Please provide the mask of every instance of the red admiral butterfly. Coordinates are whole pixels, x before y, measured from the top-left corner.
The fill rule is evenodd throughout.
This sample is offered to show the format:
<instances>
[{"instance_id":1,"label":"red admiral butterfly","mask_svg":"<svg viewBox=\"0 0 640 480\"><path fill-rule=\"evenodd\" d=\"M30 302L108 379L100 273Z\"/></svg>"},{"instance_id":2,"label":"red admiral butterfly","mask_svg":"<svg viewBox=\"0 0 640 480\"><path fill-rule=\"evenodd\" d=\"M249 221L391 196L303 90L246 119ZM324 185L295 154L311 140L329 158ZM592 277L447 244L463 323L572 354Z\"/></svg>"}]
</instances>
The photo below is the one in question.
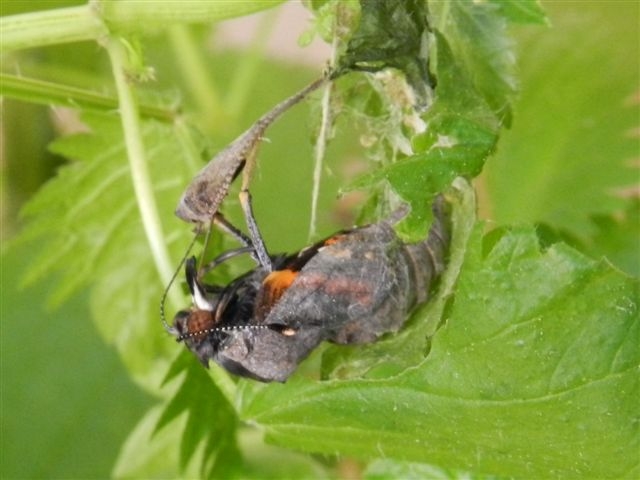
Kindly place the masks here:
<instances>
[{"instance_id":1,"label":"red admiral butterfly","mask_svg":"<svg viewBox=\"0 0 640 480\"><path fill-rule=\"evenodd\" d=\"M204 283L200 278L206 270L197 271L195 257L186 261L186 279L193 298L193 308L178 312L168 330L189 348L206 367L211 359L233 374L265 382L276 381L284 382L315 347L325 340L340 344L354 344L372 342L385 333L399 330L414 307L428 300L430 290L444 267L450 239L450 223L447 203L440 195L433 204L434 222L425 241L412 244L402 242L392 227L403 215L399 212L387 220L366 226L340 232L292 255L269 256L269 263L261 265L223 286ZM211 263L211 268L239 254L253 253L254 247L246 236L218 216L218 223L244 243L244 247L224 253Z\"/></svg>"}]
</instances>

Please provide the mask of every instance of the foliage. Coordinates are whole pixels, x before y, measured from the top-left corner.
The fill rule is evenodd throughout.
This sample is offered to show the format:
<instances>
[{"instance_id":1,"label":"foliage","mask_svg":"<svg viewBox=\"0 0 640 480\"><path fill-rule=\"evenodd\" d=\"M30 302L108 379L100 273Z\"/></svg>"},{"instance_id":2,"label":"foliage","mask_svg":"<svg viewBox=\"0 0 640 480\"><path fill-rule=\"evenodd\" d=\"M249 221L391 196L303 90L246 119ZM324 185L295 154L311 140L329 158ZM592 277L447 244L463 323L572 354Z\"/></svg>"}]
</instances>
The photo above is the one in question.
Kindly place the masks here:
<instances>
[{"instance_id":1,"label":"foliage","mask_svg":"<svg viewBox=\"0 0 640 480\"><path fill-rule=\"evenodd\" d=\"M636 25L625 20L626 10L622 4L611 8L604 5L585 10L580 23L567 19L561 28L554 29L541 36L524 36L520 48L527 53L521 64L523 83L517 106L517 123L512 130L505 131L497 155L488 163L487 184L492 193L492 216L501 223L524 222L543 222L557 229L563 229L585 240L596 232L590 217L597 215L607 216L624 211L629 203L624 194L638 185L638 169L632 160L638 156L638 137L632 133L638 122L637 71L629 67L629 59L640 57L640 47ZM594 69L605 72L616 72L616 75L594 74ZM625 49L612 48L617 44L629 45ZM607 28L612 23L618 26L614 29Z\"/></svg>"},{"instance_id":2,"label":"foliage","mask_svg":"<svg viewBox=\"0 0 640 480\"><path fill-rule=\"evenodd\" d=\"M376 216L400 199L412 207L398 231L407 239L423 238L430 222L427 205L442 190L451 198L454 235L447 269L431 302L417 310L400 333L363 347L324 346L312 355L286 384L266 385L231 378L215 366L207 371L164 334L157 317L158 300L193 233L171 214L184 187L203 162L265 111L318 74L255 61L255 55L219 54L206 61L203 56L204 32L198 24L251 13L279 2L212 2L104 2L29 12L2 12L3 86L7 119L33 114L12 100L76 107L84 131L56 138L49 149L68 160L22 209L24 227L5 253L10 279L47 286L34 297L59 306L80 291L88 291L90 315L102 339L116 351L129 377L151 397L145 400L129 386L118 388L118 405L134 402L146 411L135 427L121 426L130 430L110 473L116 477L323 477L339 475L346 456L354 459L364 478L455 478L467 472L479 477L637 477L639 328L638 203L628 195L634 185L626 161L639 151L637 139L622 135L637 128L637 52L616 53L610 43L637 49L637 11L628 5L583 4L581 24L572 24L565 6L549 7L553 31L537 25L512 37L511 26L548 22L534 0L484 2L403 0L307 1L315 20L304 40L316 32L336 45L339 77L333 88L336 137L329 146L331 168L339 172L355 148L372 160L366 172L354 181L339 176L324 178L321 211L334 212L334 190L363 189L369 193L364 216ZM297 108L275 125L261 151L260 170L253 189L257 215L271 251L298 249L303 244L312 169L303 113ZM70 310L66 319L43 313L37 302L11 312L17 301L3 287L3 352L20 337L13 325L29 319L38 336L23 328L28 353L3 354L3 404L20 411L14 418L39 418L14 389L21 376L4 374L25 364L42 365L53 338L60 342L60 357L86 341L87 312ZM2 476L108 476L72 467L21 462L24 453L6 444L7 433L29 445L33 429L3 420ZM72 394L51 397L69 413L88 408L86 399ZM79 370L75 358L72 370L84 375L87 387L107 388L93 369ZM40 440L36 446L44 459L56 457L55 447ZM176 288L168 299L172 311L188 303ZM479 184L479 211L489 220L477 220L472 178ZM13 188L21 182L13 166L2 181ZM234 192L228 199L229 216L239 219ZM325 215L319 229L326 234L338 227ZM236 264L220 274L226 281L243 270ZM10 149L35 135L8 138ZM88 405L107 412L108 402L95 400ZM517 48L523 59L518 75L513 62ZM254 85L242 80L252 70L256 72ZM85 355L101 359L97 345ZM79 444L85 436L67 429ZM230 240L215 238L222 249ZM32 366L23 376L38 374ZM49 428L43 438L55 439Z\"/></svg>"}]
</instances>

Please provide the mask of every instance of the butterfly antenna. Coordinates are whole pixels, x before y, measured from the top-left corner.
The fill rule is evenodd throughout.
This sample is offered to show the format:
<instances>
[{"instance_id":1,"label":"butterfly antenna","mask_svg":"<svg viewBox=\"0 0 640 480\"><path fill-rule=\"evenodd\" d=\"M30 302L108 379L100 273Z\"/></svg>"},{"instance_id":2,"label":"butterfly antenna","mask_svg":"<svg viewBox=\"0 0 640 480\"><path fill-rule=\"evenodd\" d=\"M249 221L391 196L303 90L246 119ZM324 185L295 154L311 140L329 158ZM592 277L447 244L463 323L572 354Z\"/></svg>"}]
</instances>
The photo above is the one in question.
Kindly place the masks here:
<instances>
[{"instance_id":1,"label":"butterfly antenna","mask_svg":"<svg viewBox=\"0 0 640 480\"><path fill-rule=\"evenodd\" d=\"M177 331L174 326L170 326L166 320L165 309L165 305L167 296L170 289L182 268L186 260L198 237L197 232L189 245L178 266L174 272L167 286L164 291L161 299L160 308L160 316L163 326L168 333L175 336L179 333Z\"/></svg>"}]
</instances>

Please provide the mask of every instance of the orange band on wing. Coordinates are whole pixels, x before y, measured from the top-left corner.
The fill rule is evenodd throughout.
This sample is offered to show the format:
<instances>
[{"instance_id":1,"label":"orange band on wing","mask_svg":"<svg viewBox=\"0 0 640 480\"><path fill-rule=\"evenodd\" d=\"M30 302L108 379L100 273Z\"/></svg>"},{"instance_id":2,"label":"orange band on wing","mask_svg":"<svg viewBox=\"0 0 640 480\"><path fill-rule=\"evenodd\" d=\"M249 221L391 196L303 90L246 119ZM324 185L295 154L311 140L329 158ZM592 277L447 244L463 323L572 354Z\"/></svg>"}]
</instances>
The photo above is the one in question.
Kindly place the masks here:
<instances>
[{"instance_id":1,"label":"orange band on wing","mask_svg":"<svg viewBox=\"0 0 640 480\"><path fill-rule=\"evenodd\" d=\"M344 234L338 234L328 238L324 241L324 246L328 246L336 244L343 240L345 236Z\"/></svg>"},{"instance_id":2,"label":"orange band on wing","mask_svg":"<svg viewBox=\"0 0 640 480\"><path fill-rule=\"evenodd\" d=\"M288 269L271 272L264 280L263 283L263 287L274 292L281 292L276 296L278 297L292 284L298 273Z\"/></svg>"},{"instance_id":3,"label":"orange band on wing","mask_svg":"<svg viewBox=\"0 0 640 480\"><path fill-rule=\"evenodd\" d=\"M262 319L266 317L271 309L284 293L291 285L297 276L297 272L289 269L274 271L267 275L263 281L262 287L259 292L256 304L255 314L257 319Z\"/></svg>"}]
</instances>

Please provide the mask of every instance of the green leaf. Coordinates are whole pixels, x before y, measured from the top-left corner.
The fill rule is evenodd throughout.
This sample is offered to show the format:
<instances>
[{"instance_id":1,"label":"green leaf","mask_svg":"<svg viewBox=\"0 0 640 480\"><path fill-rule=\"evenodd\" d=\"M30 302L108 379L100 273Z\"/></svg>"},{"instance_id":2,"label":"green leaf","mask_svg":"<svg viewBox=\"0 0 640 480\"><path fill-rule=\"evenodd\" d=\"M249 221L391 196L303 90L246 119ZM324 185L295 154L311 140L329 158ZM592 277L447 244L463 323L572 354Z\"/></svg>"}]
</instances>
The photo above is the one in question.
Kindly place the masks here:
<instances>
[{"instance_id":1,"label":"green leaf","mask_svg":"<svg viewBox=\"0 0 640 480\"><path fill-rule=\"evenodd\" d=\"M453 52L454 57L464 70L468 79L472 79L475 88L490 106L497 117L506 125L511 124L511 99L516 89L514 57L512 42L506 31L506 21L498 6L492 2L472 2L461 0L429 1L430 11L433 17L431 25L445 37Z\"/></svg>"},{"instance_id":2,"label":"green leaf","mask_svg":"<svg viewBox=\"0 0 640 480\"><path fill-rule=\"evenodd\" d=\"M58 140L50 147L57 153L76 160L60 169L58 176L43 187L23 210L28 223L21 236L22 240L37 239L43 247L35 253L27 271L26 280L32 282L56 271L61 272L60 280L50 293L52 302L58 304L79 288L92 283L91 306L95 322L104 338L116 346L127 366L136 379L152 391L157 390L168 361L157 352L169 352L173 347L160 327L157 306L163 286L157 278L136 205L118 117L110 114L86 113L83 119L92 132ZM166 140L179 134L170 126L148 120L144 127L144 141L150 147L148 155L157 197L162 211L173 211L175 200L190 174L185 163L175 160L188 157L190 152L182 149L179 143ZM175 258L179 258L190 233L186 229L172 236ZM176 219L173 229L179 225Z\"/></svg>"},{"instance_id":3,"label":"green leaf","mask_svg":"<svg viewBox=\"0 0 640 480\"><path fill-rule=\"evenodd\" d=\"M298 40L298 45L305 47L309 45L316 35L330 45L337 37L345 40L349 38L359 20L361 8L359 0L312 0L308 2L304 2L306 7L313 12L313 16L309 20L309 25L306 30L301 35Z\"/></svg>"},{"instance_id":4,"label":"green leaf","mask_svg":"<svg viewBox=\"0 0 640 480\"><path fill-rule=\"evenodd\" d=\"M251 428L240 429L238 441L243 452L242 478L261 478L270 479L291 478L314 479L337 478L338 474L329 475L332 466L324 459L298 453L290 449L286 449L265 444L261 431ZM227 476L218 476L212 478L230 478Z\"/></svg>"},{"instance_id":5,"label":"green leaf","mask_svg":"<svg viewBox=\"0 0 640 480\"><path fill-rule=\"evenodd\" d=\"M489 0L498 7L502 15L510 21L515 23L530 24L547 24L547 18L538 0Z\"/></svg>"},{"instance_id":6,"label":"green leaf","mask_svg":"<svg viewBox=\"0 0 640 480\"><path fill-rule=\"evenodd\" d=\"M640 150L639 138L632 133L638 125L638 105L633 96L637 95L640 52L637 27L638 13L637 6L631 2L583 2L570 5L550 2L548 6L553 30L531 32L522 40L521 51L522 93L518 102L514 127L502 137L496 156L488 164L487 181L491 204L489 215L500 224L543 222L585 240L596 232L590 217L597 215L609 216L625 209L624 199L615 193L638 186L638 169L630 163Z\"/></svg>"},{"instance_id":7,"label":"green leaf","mask_svg":"<svg viewBox=\"0 0 640 480\"><path fill-rule=\"evenodd\" d=\"M363 478L366 480L394 480L398 479L409 480L419 480L423 479L436 480L476 479L487 478L467 473L450 471L438 468L428 464L413 462L399 462L387 459L380 459L370 463L364 473Z\"/></svg>"},{"instance_id":8,"label":"green leaf","mask_svg":"<svg viewBox=\"0 0 640 480\"><path fill-rule=\"evenodd\" d=\"M221 392L210 380L206 372L199 363L195 362L189 353L184 351L177 361L182 368L186 365L184 380L176 393L166 406L156 425L156 433L185 412L187 419L180 445L180 467L184 472L201 447L203 458L200 462L201 468L199 475L211 478L229 477L228 468L241 462L232 460L233 456L238 457L239 453L235 443L235 431L237 427L237 418L234 410L224 397Z\"/></svg>"},{"instance_id":9,"label":"green leaf","mask_svg":"<svg viewBox=\"0 0 640 480\"><path fill-rule=\"evenodd\" d=\"M426 206L458 176L473 178L480 173L487 157L494 149L501 124L510 122L510 98L514 91L512 52L505 30L506 21L494 5L455 1L435 2L432 8L434 42L428 48L425 39L419 36L427 33L426 10L411 2L383 2L384 8L377 2L363 2L362 22L349 43L347 53L340 59L341 65L355 68L361 62L367 68L377 69L392 66L401 59L405 63L398 68L406 72L417 65L426 70L428 60L437 84L432 104L422 117L427 130L411 137L414 154L379 169L356 182L354 188L370 187L385 179L400 198L411 205L411 213L398 227L398 231L405 239L415 241L424 237L431 219ZM432 83L428 75L422 75L420 83L424 87ZM401 24L407 23L406 27L391 26L397 16L402 19ZM390 141L390 149L396 152L402 143ZM396 132L395 136L404 137L405 132ZM414 52L406 58L407 52Z\"/></svg>"},{"instance_id":10,"label":"green leaf","mask_svg":"<svg viewBox=\"0 0 640 480\"><path fill-rule=\"evenodd\" d=\"M385 179L400 197L412 207L410 214L398 227L400 233L408 239L415 241L424 237L431 219L430 212L425 206L430 204L438 193L444 191L457 176L472 178L479 174L487 157L495 145L499 125L488 105L476 91L457 62L444 37L436 33L438 56L436 75L438 82L435 101L424 116L427 127L426 133L413 138L416 154L385 167L362 179L358 185L365 185Z\"/></svg>"},{"instance_id":11,"label":"green leaf","mask_svg":"<svg viewBox=\"0 0 640 480\"><path fill-rule=\"evenodd\" d=\"M455 295L446 313L446 324L434 336L429 354L414 366L390 378L305 382L299 378L287 385L276 385L254 392L243 405L242 419L262 425L271 441L313 452L335 452L365 458L378 457L428 463L445 468L466 470L485 475L525 477L634 477L640 470L636 453L640 445L637 425L640 352L636 346L640 329L638 303L640 284L612 269L605 263L594 262L561 243L542 252L532 229L515 229L484 245L479 230L471 237Z\"/></svg>"},{"instance_id":12,"label":"green leaf","mask_svg":"<svg viewBox=\"0 0 640 480\"><path fill-rule=\"evenodd\" d=\"M171 367L167 380L179 379L177 390L169 385L173 392L165 403L151 409L136 427L125 444L113 474L117 478L159 477L212 478L285 478L326 478L326 467L307 456L276 447L265 445L259 432L254 429L238 429L238 419L234 409L215 387L205 369L188 352L184 351Z\"/></svg>"},{"instance_id":13,"label":"green leaf","mask_svg":"<svg viewBox=\"0 0 640 480\"><path fill-rule=\"evenodd\" d=\"M171 425L175 428L166 428L156 432L156 427L163 410L164 405L158 405L148 410L142 419L134 426L133 430L121 447L120 455L113 468L112 477L119 479L146 478L177 478L181 476L195 478L200 477L199 466L195 461L185 470L179 469L179 447L186 417L179 419Z\"/></svg>"},{"instance_id":14,"label":"green leaf","mask_svg":"<svg viewBox=\"0 0 640 480\"><path fill-rule=\"evenodd\" d=\"M407 82L413 89L416 95L417 104L423 108L427 106L428 100L427 88L431 85L428 69L428 28L426 4L423 0L361 0L361 16L359 24L348 43L346 52L338 60L337 72L349 70L377 71L390 67L397 68L405 74Z\"/></svg>"},{"instance_id":15,"label":"green leaf","mask_svg":"<svg viewBox=\"0 0 640 480\"><path fill-rule=\"evenodd\" d=\"M604 256L616 266L630 275L640 278L640 249L639 245L640 233L640 200L631 200L622 215L608 216L601 215L591 218L597 229L594 236L589 239L586 248L587 252L595 257Z\"/></svg>"}]
</instances>

